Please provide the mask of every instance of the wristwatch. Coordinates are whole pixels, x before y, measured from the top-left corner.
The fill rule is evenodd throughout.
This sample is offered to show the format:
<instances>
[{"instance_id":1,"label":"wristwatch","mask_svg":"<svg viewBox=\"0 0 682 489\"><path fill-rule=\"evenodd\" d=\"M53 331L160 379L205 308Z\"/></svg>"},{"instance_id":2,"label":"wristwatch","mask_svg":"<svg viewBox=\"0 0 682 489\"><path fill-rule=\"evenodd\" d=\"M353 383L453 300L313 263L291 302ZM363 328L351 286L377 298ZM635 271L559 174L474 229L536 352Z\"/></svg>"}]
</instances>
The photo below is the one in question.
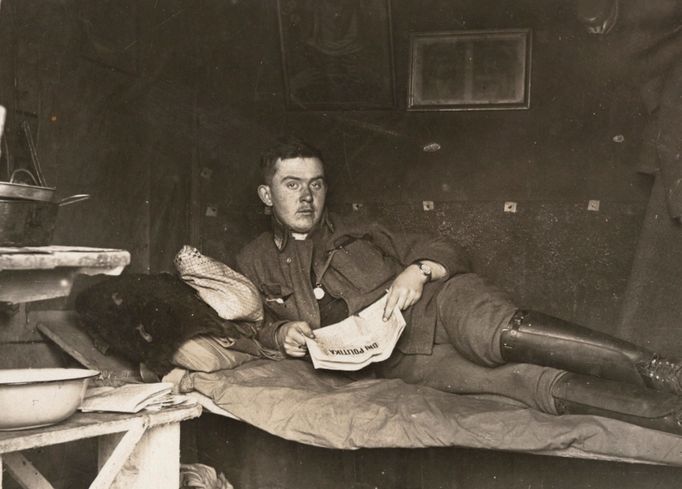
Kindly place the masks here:
<instances>
[{"instance_id":1,"label":"wristwatch","mask_svg":"<svg viewBox=\"0 0 682 489\"><path fill-rule=\"evenodd\" d=\"M432 270L430 266L424 262L422 261L416 261L414 264L418 267L421 273L427 278L427 282L430 282L432 278Z\"/></svg>"}]
</instances>

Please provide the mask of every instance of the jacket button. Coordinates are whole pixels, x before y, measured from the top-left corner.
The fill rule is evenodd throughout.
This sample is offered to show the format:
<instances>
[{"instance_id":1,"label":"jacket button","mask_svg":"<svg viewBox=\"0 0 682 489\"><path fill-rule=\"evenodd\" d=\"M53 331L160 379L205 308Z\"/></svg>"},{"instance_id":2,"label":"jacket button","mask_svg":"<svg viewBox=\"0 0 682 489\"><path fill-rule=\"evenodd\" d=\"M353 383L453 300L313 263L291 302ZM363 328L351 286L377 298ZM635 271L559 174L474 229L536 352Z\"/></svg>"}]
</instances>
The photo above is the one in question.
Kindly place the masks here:
<instances>
[{"instance_id":1,"label":"jacket button","mask_svg":"<svg viewBox=\"0 0 682 489\"><path fill-rule=\"evenodd\" d=\"M289 264L293 263L292 262L292 258L291 257L287 257L286 259L286 263Z\"/></svg>"}]
</instances>

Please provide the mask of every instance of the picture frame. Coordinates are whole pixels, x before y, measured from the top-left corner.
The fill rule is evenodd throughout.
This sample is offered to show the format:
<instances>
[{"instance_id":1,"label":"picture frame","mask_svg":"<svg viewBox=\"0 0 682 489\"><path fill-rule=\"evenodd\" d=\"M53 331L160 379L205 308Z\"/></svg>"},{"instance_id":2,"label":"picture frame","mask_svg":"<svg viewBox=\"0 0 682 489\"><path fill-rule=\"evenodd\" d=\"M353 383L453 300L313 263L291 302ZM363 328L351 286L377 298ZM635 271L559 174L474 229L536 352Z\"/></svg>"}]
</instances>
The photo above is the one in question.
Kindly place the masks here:
<instances>
[{"instance_id":1,"label":"picture frame","mask_svg":"<svg viewBox=\"0 0 682 489\"><path fill-rule=\"evenodd\" d=\"M530 105L532 35L531 29L505 29L501 30L480 30L422 33L413 33L410 37L410 70L407 108L412 111L435 110L463 111L478 110L528 109Z\"/></svg>"},{"instance_id":2,"label":"picture frame","mask_svg":"<svg viewBox=\"0 0 682 489\"><path fill-rule=\"evenodd\" d=\"M277 4L286 108L296 110L360 110L387 109L395 107L395 98L393 52L390 0L278 0Z\"/></svg>"}]
</instances>

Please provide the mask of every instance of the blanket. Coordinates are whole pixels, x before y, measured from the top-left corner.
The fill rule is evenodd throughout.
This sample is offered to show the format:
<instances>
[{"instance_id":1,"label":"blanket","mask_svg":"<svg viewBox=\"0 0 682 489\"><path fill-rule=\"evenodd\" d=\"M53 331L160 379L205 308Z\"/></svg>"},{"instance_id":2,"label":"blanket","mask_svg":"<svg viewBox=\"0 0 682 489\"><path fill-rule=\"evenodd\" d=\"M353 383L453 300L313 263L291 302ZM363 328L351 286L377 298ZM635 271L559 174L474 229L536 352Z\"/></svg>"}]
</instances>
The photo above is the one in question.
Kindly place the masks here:
<instances>
[{"instance_id":1,"label":"blanket","mask_svg":"<svg viewBox=\"0 0 682 489\"><path fill-rule=\"evenodd\" d=\"M347 449L389 447L422 447L459 446L607 460L668 464L682 466L682 437L600 417L572 415L556 416L542 413L499 398L450 394L427 387L407 384L398 379L352 378L335 372L315 371L309 362L288 359L279 362L260 360L248 363L235 369L206 373L189 373L183 381L185 390L191 388L210 398L216 405L239 419L282 438L321 447Z\"/></svg>"},{"instance_id":2,"label":"blanket","mask_svg":"<svg viewBox=\"0 0 682 489\"><path fill-rule=\"evenodd\" d=\"M76 297L75 307L79 315L81 324L94 340L98 348L105 354L109 349L135 363L143 363L157 375L162 376L173 368L171 361L178 348L189 339L202 335L210 335L229 338L232 344L232 349L257 356L266 353L257 341L255 324L247 321L230 321L222 319L212 308L198 297L194 289L174 275L163 273L154 275L138 274L127 274L103 281L83 291Z\"/></svg>"}]
</instances>

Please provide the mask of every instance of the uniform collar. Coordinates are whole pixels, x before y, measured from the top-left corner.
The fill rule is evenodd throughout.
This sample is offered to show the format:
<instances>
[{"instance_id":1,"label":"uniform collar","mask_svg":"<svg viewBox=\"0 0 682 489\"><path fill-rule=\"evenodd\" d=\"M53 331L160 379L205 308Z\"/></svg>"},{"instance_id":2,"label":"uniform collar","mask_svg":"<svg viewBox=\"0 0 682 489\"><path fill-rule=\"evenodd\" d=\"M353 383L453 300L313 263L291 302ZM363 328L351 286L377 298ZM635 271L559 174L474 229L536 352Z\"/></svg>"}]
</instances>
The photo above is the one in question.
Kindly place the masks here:
<instances>
[{"instance_id":1,"label":"uniform collar","mask_svg":"<svg viewBox=\"0 0 682 489\"><path fill-rule=\"evenodd\" d=\"M280 252L284 250L291 236L291 230L275 216L273 212L271 220L274 244ZM334 226L329 217L327 210L325 209L317 226L310 231L310 233L314 233L318 229L327 229L332 232L334 231Z\"/></svg>"}]
</instances>

